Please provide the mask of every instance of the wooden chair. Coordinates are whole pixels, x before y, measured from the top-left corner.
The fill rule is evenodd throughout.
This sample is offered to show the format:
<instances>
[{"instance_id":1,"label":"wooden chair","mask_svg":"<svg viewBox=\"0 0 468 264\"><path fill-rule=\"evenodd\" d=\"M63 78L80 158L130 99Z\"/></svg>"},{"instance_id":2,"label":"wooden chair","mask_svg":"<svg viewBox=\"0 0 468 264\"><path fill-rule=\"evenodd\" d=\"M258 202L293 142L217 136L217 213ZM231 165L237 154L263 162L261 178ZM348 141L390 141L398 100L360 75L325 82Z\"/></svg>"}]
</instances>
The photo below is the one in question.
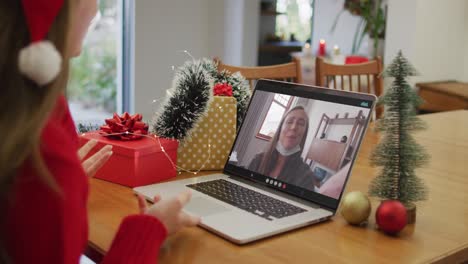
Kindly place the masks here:
<instances>
[{"instance_id":1,"label":"wooden chair","mask_svg":"<svg viewBox=\"0 0 468 264\"><path fill-rule=\"evenodd\" d=\"M365 93L370 93L378 96L382 95L383 89L383 79L381 75L383 68L381 59L378 57L374 60L368 62L357 64L338 65L325 62L323 58L317 56L316 61L316 85L329 88L336 89L353 91ZM377 108L377 118L381 116L382 112L382 108Z\"/></svg>"},{"instance_id":2,"label":"wooden chair","mask_svg":"<svg viewBox=\"0 0 468 264\"><path fill-rule=\"evenodd\" d=\"M297 58L293 58L293 62L268 66L248 67L236 66L224 64L220 59L215 58L214 60L218 65L218 71L226 70L232 73L239 72L248 80L250 85L251 89L254 89L255 81L259 79L269 79L292 82L298 83L302 83L301 67L300 62Z\"/></svg>"}]
</instances>

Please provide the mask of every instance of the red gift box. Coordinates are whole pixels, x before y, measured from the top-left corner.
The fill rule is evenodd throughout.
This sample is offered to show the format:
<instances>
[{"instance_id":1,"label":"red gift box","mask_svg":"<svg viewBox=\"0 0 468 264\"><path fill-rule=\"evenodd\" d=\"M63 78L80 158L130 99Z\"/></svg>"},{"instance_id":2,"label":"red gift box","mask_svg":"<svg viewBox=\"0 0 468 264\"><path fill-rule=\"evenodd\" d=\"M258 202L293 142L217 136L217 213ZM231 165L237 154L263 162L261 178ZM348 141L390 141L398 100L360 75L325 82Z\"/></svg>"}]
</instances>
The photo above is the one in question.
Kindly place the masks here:
<instances>
[{"instance_id":1,"label":"red gift box","mask_svg":"<svg viewBox=\"0 0 468 264\"><path fill-rule=\"evenodd\" d=\"M177 155L178 141L160 138L159 141L155 138L144 137L138 140L126 141L111 139L96 132L87 132L80 137L80 144L83 145L89 140L94 139L98 141L97 145L87 156L92 155L105 145L112 145L113 154L110 158L97 173L95 177L101 179L131 187L153 184L176 176L176 169L174 166L177 160ZM169 158L160 150L162 145Z\"/></svg>"}]
</instances>

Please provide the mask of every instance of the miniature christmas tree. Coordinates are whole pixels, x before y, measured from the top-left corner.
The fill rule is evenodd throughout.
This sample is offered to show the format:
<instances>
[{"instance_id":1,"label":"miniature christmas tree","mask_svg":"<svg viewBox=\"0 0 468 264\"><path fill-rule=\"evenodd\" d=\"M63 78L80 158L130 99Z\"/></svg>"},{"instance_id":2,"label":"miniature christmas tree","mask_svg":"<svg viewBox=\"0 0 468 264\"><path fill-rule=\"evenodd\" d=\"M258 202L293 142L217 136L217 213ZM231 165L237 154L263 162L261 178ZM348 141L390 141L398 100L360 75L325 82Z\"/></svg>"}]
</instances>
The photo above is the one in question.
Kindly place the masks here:
<instances>
[{"instance_id":1,"label":"miniature christmas tree","mask_svg":"<svg viewBox=\"0 0 468 264\"><path fill-rule=\"evenodd\" d=\"M429 158L425 151L413 138L411 134L413 131L425 129L425 124L416 116L416 109L418 105L422 103L422 100L406 81L407 76L415 76L417 73L413 66L403 56L401 50L392 63L383 73L385 77L394 77L392 85L379 100L379 104L385 105L385 113L383 118L377 122L377 130L383 133L383 137L380 143L376 146L371 159L372 165L382 167L380 174L371 182L368 193L372 196L376 196L385 200L389 199L398 200L408 207L412 206L414 202L426 199L427 193L426 188L422 180L416 176L415 169L425 164Z\"/></svg>"}]
</instances>

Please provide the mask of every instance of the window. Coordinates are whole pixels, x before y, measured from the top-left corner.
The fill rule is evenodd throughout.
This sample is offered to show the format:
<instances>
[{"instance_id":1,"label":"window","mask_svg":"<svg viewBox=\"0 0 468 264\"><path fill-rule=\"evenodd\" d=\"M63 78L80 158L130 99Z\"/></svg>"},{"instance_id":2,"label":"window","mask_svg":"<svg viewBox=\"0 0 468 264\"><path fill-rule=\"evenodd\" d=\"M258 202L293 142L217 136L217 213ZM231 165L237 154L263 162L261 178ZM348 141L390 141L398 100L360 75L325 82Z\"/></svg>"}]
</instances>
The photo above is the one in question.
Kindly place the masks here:
<instances>
[{"instance_id":1,"label":"window","mask_svg":"<svg viewBox=\"0 0 468 264\"><path fill-rule=\"evenodd\" d=\"M286 39L295 39L299 41L304 42L311 38L312 8L311 0L277 0L277 12L285 14L286 15L277 16L276 23L276 35L282 36Z\"/></svg>"},{"instance_id":2,"label":"window","mask_svg":"<svg viewBox=\"0 0 468 264\"><path fill-rule=\"evenodd\" d=\"M129 93L130 87L129 74L131 65L130 60L131 26L133 5L131 0L99 0L99 12L84 42L81 55L71 60L70 78L67 91L71 112L76 123L94 128L104 123L104 119L111 118L113 112L129 111Z\"/></svg>"},{"instance_id":3,"label":"window","mask_svg":"<svg viewBox=\"0 0 468 264\"><path fill-rule=\"evenodd\" d=\"M292 98L291 96L279 94L275 94L261 127L258 133L257 132L257 137L263 139L268 140L272 139L276 132L279 126L281 120L283 116L288 109L291 104Z\"/></svg>"}]
</instances>

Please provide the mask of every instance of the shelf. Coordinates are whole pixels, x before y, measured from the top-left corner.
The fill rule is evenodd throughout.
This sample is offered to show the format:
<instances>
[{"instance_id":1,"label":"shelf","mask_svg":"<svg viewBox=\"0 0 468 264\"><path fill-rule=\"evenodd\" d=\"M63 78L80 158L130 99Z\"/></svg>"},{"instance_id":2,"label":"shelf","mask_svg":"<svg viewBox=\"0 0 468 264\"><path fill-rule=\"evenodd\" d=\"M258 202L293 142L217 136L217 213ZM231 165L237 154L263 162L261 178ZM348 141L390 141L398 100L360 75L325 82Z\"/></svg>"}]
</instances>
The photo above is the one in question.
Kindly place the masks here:
<instances>
[{"instance_id":1,"label":"shelf","mask_svg":"<svg viewBox=\"0 0 468 264\"><path fill-rule=\"evenodd\" d=\"M352 125L356 123L354 122L360 122L361 119L351 118L332 118L334 119L330 119L329 124L342 125Z\"/></svg>"},{"instance_id":2,"label":"shelf","mask_svg":"<svg viewBox=\"0 0 468 264\"><path fill-rule=\"evenodd\" d=\"M272 16L283 15L286 13L282 13L274 11L270 11L264 10L266 11L261 11L261 15L264 16Z\"/></svg>"}]
</instances>

